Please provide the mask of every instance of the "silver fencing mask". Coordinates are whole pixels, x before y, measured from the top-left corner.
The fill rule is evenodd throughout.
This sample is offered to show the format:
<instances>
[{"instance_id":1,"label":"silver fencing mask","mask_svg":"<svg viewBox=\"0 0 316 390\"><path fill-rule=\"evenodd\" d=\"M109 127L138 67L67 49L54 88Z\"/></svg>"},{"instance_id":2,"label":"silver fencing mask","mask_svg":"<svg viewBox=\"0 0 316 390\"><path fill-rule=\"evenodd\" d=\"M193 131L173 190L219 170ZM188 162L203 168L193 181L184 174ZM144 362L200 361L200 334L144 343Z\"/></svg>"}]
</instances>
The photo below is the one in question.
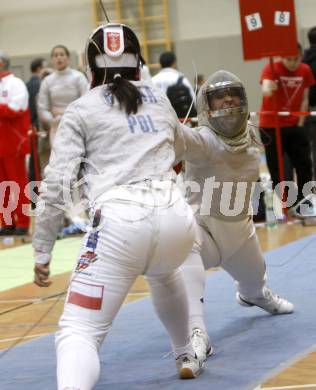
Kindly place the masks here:
<instances>
[{"instance_id":1,"label":"silver fencing mask","mask_svg":"<svg viewBox=\"0 0 316 390\"><path fill-rule=\"evenodd\" d=\"M220 70L211 75L203 85L200 90L197 99L197 108L199 123L201 125L209 127L224 140L234 139L239 137L246 132L248 116L248 104L244 86L238 77L228 71Z\"/></svg>"}]
</instances>

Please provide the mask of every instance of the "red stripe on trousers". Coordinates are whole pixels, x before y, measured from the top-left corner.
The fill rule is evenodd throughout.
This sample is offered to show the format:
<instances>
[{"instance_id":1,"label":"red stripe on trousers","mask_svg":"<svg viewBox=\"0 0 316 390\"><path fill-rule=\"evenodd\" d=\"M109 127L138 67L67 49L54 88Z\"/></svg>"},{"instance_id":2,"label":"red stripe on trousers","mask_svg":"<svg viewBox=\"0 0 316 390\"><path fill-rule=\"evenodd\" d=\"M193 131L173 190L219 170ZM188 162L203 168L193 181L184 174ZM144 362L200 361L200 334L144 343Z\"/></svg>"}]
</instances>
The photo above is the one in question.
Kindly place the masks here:
<instances>
[{"instance_id":1,"label":"red stripe on trousers","mask_svg":"<svg viewBox=\"0 0 316 390\"><path fill-rule=\"evenodd\" d=\"M76 292L70 292L68 300L68 302L81 307L93 310L101 310L103 297L99 297L101 298L87 296Z\"/></svg>"}]
</instances>

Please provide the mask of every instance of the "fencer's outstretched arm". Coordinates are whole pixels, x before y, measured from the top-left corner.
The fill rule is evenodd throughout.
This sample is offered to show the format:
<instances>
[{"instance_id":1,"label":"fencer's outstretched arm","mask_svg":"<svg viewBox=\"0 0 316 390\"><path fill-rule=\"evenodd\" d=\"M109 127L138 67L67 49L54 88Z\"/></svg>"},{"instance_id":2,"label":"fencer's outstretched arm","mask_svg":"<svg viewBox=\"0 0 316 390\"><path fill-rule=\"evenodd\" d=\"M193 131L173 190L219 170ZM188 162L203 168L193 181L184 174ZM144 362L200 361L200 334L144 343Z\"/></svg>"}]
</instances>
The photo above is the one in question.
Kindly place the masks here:
<instances>
[{"instance_id":1,"label":"fencer's outstretched arm","mask_svg":"<svg viewBox=\"0 0 316 390\"><path fill-rule=\"evenodd\" d=\"M212 139L208 134L210 130L204 127L190 128L182 124L181 123L181 128L184 140L185 145L185 149L183 157L183 160L190 161L198 161L207 159L211 158L214 147Z\"/></svg>"}]
</instances>

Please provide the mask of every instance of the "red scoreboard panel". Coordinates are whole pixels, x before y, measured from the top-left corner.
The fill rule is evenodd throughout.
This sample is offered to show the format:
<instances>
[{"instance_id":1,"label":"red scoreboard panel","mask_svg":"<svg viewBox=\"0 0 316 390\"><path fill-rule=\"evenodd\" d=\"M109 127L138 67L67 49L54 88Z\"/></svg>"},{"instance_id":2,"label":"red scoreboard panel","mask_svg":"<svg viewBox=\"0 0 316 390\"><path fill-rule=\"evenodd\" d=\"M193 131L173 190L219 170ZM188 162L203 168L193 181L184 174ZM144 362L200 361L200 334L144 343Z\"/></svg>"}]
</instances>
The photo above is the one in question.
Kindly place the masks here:
<instances>
[{"instance_id":1,"label":"red scoreboard panel","mask_svg":"<svg viewBox=\"0 0 316 390\"><path fill-rule=\"evenodd\" d=\"M294 56L298 54L297 44L296 23L294 0L239 0L242 32L244 60L250 60L261 59L262 57L285 56Z\"/></svg>"}]
</instances>

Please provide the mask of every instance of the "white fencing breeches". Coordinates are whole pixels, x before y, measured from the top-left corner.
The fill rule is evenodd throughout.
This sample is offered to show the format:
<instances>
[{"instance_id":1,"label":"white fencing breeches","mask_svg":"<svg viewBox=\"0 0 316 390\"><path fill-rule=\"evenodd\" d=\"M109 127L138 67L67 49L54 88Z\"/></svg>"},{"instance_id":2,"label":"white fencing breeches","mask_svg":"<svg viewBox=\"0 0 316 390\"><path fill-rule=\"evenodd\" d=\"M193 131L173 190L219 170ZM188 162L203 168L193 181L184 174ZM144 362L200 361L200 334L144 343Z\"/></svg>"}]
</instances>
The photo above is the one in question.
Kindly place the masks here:
<instances>
[{"instance_id":1,"label":"white fencing breeches","mask_svg":"<svg viewBox=\"0 0 316 390\"><path fill-rule=\"evenodd\" d=\"M58 390L69 389L91 390L98 380L100 369L98 350L107 333L131 286L138 275L145 274L150 285L155 309L171 338L175 355L193 352L190 342L190 333L188 323L188 306L185 288L181 274L177 269L185 259L192 247L195 238L196 224L190 208L181 195L168 207L151 207L148 198L153 198L156 203L162 204L166 197L159 189L141 189L133 191L133 202L108 201L102 207L102 215L100 226L85 237L78 262L72 276L63 313L59 323L60 329L56 336ZM137 198L145 204L134 202Z\"/></svg>"},{"instance_id":2,"label":"white fencing breeches","mask_svg":"<svg viewBox=\"0 0 316 390\"><path fill-rule=\"evenodd\" d=\"M265 284L266 276L265 262L259 245L252 220L246 220L234 222L226 222L210 217L205 217L202 222L198 220L201 225L199 229L199 242L195 243L187 259L181 268L188 294L189 301L190 321L190 328L199 327L206 331L206 327L204 321L204 292L206 276L205 270L213 267L220 266L231 275L235 282L237 289L241 295L247 299L262 297L262 291Z\"/></svg>"}]
</instances>

